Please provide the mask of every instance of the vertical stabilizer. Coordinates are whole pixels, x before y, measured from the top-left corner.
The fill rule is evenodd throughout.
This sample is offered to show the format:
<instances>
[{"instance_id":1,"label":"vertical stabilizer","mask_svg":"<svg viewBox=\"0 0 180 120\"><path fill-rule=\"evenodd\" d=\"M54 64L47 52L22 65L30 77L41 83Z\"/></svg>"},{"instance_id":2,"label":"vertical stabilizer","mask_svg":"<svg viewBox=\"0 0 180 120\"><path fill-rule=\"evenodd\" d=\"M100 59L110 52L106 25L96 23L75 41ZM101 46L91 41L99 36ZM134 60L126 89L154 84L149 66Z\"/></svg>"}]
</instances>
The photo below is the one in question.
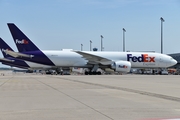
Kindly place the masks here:
<instances>
[{"instance_id":1,"label":"vertical stabilizer","mask_svg":"<svg viewBox=\"0 0 180 120\"><path fill-rule=\"evenodd\" d=\"M4 57L5 58L10 57L12 56L10 56L4 52L2 51L4 50L8 50L13 51L13 49L6 43L5 42L1 37L0 39L0 48Z\"/></svg>"},{"instance_id":2,"label":"vertical stabilizer","mask_svg":"<svg viewBox=\"0 0 180 120\"><path fill-rule=\"evenodd\" d=\"M12 23L9 23L7 24L11 33L15 43L17 47L19 52L22 52L35 51L39 50L39 48L25 35L16 25Z\"/></svg>"}]
</instances>

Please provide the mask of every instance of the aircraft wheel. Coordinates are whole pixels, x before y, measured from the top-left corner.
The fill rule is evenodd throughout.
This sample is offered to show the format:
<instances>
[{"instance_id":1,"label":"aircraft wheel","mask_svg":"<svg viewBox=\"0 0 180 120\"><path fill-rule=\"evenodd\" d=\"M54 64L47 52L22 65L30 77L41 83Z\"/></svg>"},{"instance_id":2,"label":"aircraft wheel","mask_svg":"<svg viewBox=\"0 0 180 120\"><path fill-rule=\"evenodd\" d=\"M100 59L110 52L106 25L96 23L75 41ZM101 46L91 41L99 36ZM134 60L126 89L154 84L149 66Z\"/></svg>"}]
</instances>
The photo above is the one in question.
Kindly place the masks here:
<instances>
[{"instance_id":1,"label":"aircraft wheel","mask_svg":"<svg viewBox=\"0 0 180 120\"><path fill-rule=\"evenodd\" d=\"M86 75L88 75L90 73L86 71L85 74Z\"/></svg>"},{"instance_id":2,"label":"aircraft wheel","mask_svg":"<svg viewBox=\"0 0 180 120\"><path fill-rule=\"evenodd\" d=\"M96 75L98 73L96 72L92 72L93 75Z\"/></svg>"},{"instance_id":3,"label":"aircraft wheel","mask_svg":"<svg viewBox=\"0 0 180 120\"><path fill-rule=\"evenodd\" d=\"M89 75L92 75L92 72L89 72Z\"/></svg>"},{"instance_id":4,"label":"aircraft wheel","mask_svg":"<svg viewBox=\"0 0 180 120\"><path fill-rule=\"evenodd\" d=\"M96 73L99 75L101 75L101 72L99 71Z\"/></svg>"}]
</instances>

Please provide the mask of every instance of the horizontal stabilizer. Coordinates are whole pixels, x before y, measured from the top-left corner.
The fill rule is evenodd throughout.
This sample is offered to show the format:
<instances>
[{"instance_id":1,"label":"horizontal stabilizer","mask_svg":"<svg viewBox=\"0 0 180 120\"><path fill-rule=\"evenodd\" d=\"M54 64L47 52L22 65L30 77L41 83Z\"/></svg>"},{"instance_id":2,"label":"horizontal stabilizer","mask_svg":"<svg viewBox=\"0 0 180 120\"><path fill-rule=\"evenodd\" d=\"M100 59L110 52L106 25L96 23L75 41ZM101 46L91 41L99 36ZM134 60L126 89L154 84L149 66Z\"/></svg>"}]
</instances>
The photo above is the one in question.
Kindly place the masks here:
<instances>
[{"instance_id":1,"label":"horizontal stabilizer","mask_svg":"<svg viewBox=\"0 0 180 120\"><path fill-rule=\"evenodd\" d=\"M31 58L35 56L33 55L29 55L21 53L8 50L3 50L5 53L13 57L22 57Z\"/></svg>"},{"instance_id":2,"label":"horizontal stabilizer","mask_svg":"<svg viewBox=\"0 0 180 120\"><path fill-rule=\"evenodd\" d=\"M2 61L7 62L14 62L14 60L12 60L4 58L0 58L1 63Z\"/></svg>"}]
</instances>

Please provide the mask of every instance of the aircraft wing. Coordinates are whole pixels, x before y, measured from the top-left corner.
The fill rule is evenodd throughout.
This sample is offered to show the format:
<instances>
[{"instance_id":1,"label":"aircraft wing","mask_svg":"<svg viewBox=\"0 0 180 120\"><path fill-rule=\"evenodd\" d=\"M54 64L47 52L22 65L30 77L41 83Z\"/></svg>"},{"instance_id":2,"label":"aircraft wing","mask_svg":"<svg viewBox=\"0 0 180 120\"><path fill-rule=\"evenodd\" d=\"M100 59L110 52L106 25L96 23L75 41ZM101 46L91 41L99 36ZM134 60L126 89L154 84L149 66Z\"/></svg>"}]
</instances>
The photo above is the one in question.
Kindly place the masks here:
<instances>
[{"instance_id":1,"label":"aircraft wing","mask_svg":"<svg viewBox=\"0 0 180 120\"><path fill-rule=\"evenodd\" d=\"M34 55L29 55L21 53L8 50L3 50L5 53L11 55L9 56L18 57L23 57L32 58L33 56Z\"/></svg>"},{"instance_id":2,"label":"aircraft wing","mask_svg":"<svg viewBox=\"0 0 180 120\"><path fill-rule=\"evenodd\" d=\"M109 59L99 56L95 55L80 51L73 51L83 56L83 58L84 58L90 62L87 63L92 64L99 64L100 63L104 65L108 65L113 63L113 61Z\"/></svg>"},{"instance_id":3,"label":"aircraft wing","mask_svg":"<svg viewBox=\"0 0 180 120\"><path fill-rule=\"evenodd\" d=\"M0 58L0 61L9 62L14 62L14 60L12 60L4 58Z\"/></svg>"}]
</instances>

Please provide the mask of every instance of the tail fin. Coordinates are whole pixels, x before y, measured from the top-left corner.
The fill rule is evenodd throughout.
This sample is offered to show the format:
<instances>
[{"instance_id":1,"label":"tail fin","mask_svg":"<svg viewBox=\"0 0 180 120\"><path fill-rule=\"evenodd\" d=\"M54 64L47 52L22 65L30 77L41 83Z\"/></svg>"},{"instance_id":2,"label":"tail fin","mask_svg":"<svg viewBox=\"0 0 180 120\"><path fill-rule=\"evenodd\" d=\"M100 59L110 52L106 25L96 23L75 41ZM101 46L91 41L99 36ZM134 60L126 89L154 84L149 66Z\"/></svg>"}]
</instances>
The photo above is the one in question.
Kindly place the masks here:
<instances>
[{"instance_id":1,"label":"tail fin","mask_svg":"<svg viewBox=\"0 0 180 120\"><path fill-rule=\"evenodd\" d=\"M4 52L4 50L8 50L6 49L13 51L13 50L1 37L0 40L0 48L5 59L1 59L0 62L2 62L2 64L9 65L15 67L25 68L29 68L29 66L25 61L16 59L15 58L11 58L13 57L9 55Z\"/></svg>"},{"instance_id":2,"label":"tail fin","mask_svg":"<svg viewBox=\"0 0 180 120\"><path fill-rule=\"evenodd\" d=\"M35 51L39 50L39 48L25 35L16 25L12 23L9 23L7 24L11 33L15 43L17 47L19 52L22 52Z\"/></svg>"},{"instance_id":3,"label":"tail fin","mask_svg":"<svg viewBox=\"0 0 180 120\"><path fill-rule=\"evenodd\" d=\"M10 57L12 56L10 56L4 52L2 51L4 50L8 50L6 49L13 51L14 51L1 37L0 40L0 48L4 57L5 58Z\"/></svg>"}]
</instances>

